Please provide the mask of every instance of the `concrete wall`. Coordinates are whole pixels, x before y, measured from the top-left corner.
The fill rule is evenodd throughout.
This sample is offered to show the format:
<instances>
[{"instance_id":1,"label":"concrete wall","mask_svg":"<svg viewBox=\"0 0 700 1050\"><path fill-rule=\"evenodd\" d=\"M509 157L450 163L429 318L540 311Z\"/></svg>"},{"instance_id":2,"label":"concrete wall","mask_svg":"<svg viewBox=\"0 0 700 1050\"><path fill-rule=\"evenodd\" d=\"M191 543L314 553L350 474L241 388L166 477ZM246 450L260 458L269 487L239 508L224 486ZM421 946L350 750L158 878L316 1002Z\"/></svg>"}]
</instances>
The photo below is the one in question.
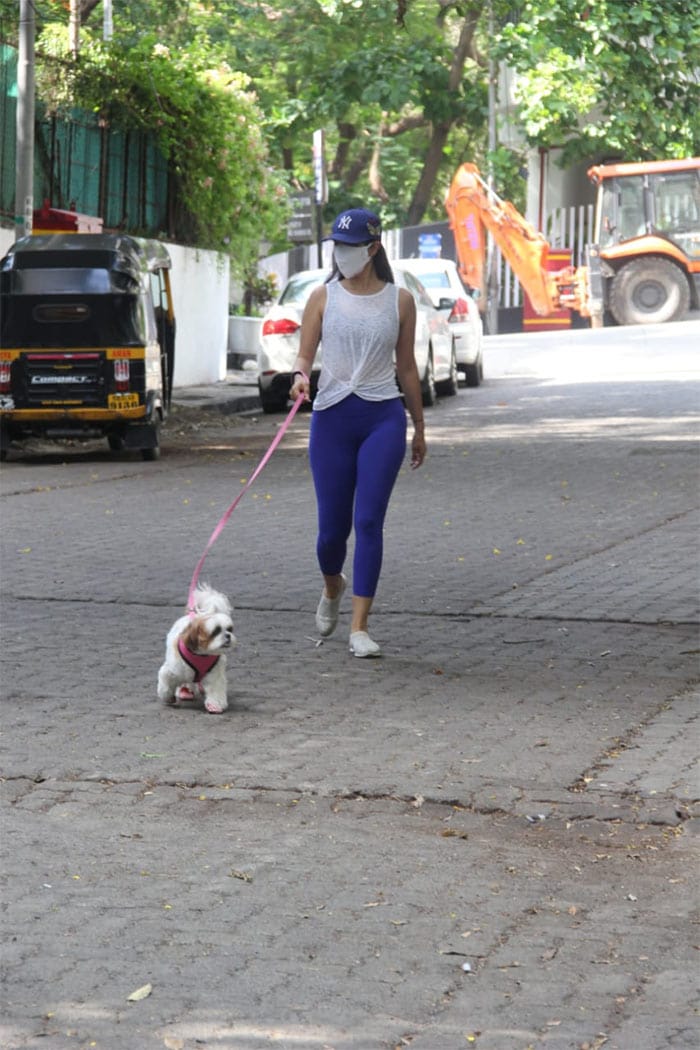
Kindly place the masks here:
<instances>
[{"instance_id":1,"label":"concrete wall","mask_svg":"<svg viewBox=\"0 0 700 1050\"><path fill-rule=\"evenodd\" d=\"M207 384L225 379L227 368L229 290L229 261L227 256L214 252L166 244L172 260L172 285L176 322L176 361L174 379L174 387Z\"/></svg>"},{"instance_id":2,"label":"concrete wall","mask_svg":"<svg viewBox=\"0 0 700 1050\"><path fill-rule=\"evenodd\" d=\"M229 289L229 261L227 255L166 243L172 262L171 278L176 320L176 360L174 380L175 387L213 383L225 379L227 368ZM4 256L14 241L14 231L0 227L0 258Z\"/></svg>"}]
</instances>

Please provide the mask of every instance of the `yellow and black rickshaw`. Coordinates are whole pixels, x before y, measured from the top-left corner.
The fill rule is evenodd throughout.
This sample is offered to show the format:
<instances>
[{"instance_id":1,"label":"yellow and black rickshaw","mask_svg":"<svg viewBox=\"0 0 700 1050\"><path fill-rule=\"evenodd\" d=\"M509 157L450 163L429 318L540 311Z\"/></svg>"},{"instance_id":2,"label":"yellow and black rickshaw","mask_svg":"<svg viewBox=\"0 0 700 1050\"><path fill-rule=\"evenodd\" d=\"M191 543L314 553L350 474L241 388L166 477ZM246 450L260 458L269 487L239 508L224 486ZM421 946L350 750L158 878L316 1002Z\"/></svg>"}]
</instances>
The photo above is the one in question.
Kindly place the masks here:
<instances>
[{"instance_id":1,"label":"yellow and black rickshaw","mask_svg":"<svg viewBox=\"0 0 700 1050\"><path fill-rule=\"evenodd\" d=\"M0 454L4 460L11 445L29 437L87 439L105 436L112 450L137 449L145 460L158 459L160 428L169 411L175 356L175 327L170 280L171 259L162 243L124 235L63 233L29 236L18 240L0 262Z\"/></svg>"}]
</instances>

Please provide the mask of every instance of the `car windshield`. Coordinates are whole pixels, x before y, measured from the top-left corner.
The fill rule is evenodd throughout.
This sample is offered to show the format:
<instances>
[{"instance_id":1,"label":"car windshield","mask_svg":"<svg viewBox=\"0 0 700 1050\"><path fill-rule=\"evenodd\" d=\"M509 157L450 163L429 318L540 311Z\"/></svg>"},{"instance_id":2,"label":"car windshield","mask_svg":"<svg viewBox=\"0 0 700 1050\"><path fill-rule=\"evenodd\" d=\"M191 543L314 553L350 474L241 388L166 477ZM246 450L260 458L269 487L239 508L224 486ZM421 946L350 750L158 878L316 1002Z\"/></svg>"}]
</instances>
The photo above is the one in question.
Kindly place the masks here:
<instances>
[{"instance_id":1,"label":"car windshield","mask_svg":"<svg viewBox=\"0 0 700 1050\"><path fill-rule=\"evenodd\" d=\"M446 271L424 271L422 272L416 272L416 275L426 289L446 288L450 289L450 284L448 275Z\"/></svg>"},{"instance_id":2,"label":"car windshield","mask_svg":"<svg viewBox=\"0 0 700 1050\"><path fill-rule=\"evenodd\" d=\"M292 304L301 306L305 305L311 293L323 280L323 276L306 274L291 278L279 300L279 304Z\"/></svg>"}]
</instances>

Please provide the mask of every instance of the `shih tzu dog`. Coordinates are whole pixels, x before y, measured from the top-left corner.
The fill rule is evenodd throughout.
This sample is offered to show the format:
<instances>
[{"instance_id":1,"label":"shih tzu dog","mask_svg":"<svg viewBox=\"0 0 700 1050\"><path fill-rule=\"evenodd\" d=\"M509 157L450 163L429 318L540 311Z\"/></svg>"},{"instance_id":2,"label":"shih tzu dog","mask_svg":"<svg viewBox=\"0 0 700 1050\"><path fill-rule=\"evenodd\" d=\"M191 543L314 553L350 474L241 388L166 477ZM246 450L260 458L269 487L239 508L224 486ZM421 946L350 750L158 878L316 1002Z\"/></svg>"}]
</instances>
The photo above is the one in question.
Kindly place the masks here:
<instances>
[{"instance_id":1,"label":"shih tzu dog","mask_svg":"<svg viewBox=\"0 0 700 1050\"><path fill-rule=\"evenodd\" d=\"M206 584L199 584L193 594L192 611L177 620L167 634L165 658L158 675L158 698L173 706L180 701L203 699L206 710L211 713L220 713L227 709L226 668L226 652L236 641L231 617L232 609L227 597Z\"/></svg>"}]
</instances>

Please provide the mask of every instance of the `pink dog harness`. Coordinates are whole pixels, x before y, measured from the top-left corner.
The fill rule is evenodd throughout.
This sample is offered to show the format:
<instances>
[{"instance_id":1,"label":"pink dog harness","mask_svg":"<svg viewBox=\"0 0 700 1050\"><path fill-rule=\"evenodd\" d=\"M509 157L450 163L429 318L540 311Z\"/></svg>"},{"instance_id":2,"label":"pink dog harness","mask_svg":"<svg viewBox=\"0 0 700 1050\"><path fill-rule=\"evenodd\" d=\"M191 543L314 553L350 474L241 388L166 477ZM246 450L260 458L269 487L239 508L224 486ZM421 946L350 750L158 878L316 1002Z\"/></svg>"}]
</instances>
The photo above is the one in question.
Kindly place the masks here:
<instances>
[{"instance_id":1,"label":"pink dog harness","mask_svg":"<svg viewBox=\"0 0 700 1050\"><path fill-rule=\"evenodd\" d=\"M199 683L206 674L215 666L219 659L219 655L206 655L194 653L186 647L182 639L178 639L178 650L183 660L192 668L195 673L194 682Z\"/></svg>"}]
</instances>

